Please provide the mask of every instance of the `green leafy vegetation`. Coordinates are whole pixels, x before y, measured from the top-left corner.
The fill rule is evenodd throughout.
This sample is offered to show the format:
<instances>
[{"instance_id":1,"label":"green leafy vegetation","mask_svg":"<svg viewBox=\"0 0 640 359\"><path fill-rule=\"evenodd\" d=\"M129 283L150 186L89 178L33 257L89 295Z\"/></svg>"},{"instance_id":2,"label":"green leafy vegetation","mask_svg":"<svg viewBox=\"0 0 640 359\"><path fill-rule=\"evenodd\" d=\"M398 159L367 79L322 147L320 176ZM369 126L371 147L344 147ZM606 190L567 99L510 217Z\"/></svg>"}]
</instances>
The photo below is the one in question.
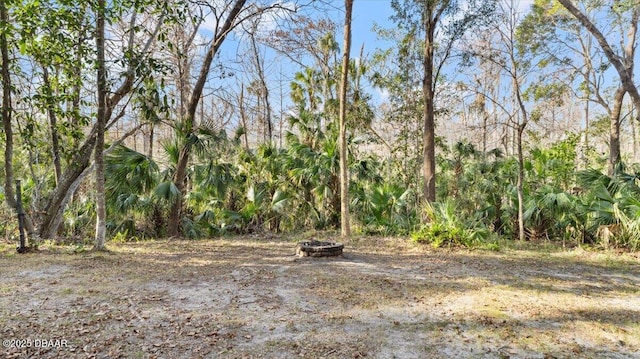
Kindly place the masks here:
<instances>
[{"instance_id":1,"label":"green leafy vegetation","mask_svg":"<svg viewBox=\"0 0 640 359\"><path fill-rule=\"evenodd\" d=\"M633 69L639 12L629 1L613 6L575 1L578 13L568 1L535 1L530 9L515 8L509 1L474 0L468 7L458 2L391 1L391 27L373 26L377 36L387 43L384 48L360 49L359 55L346 60L345 127L348 203L341 202L339 98L342 67L338 25L323 13L323 4L307 4L299 9L253 1L226 1L212 34L207 19L193 14L216 12L197 2L113 1L101 8L78 1L16 0L2 4L2 109L4 158L0 213L0 231L6 240L16 241L14 179L22 179L26 229L35 246L50 239L86 245L94 235L104 193L107 235L113 243L165 237L203 238L236 234L295 234L310 230L333 231L341 226L341 207L349 207L353 234L395 236L436 247L501 248L518 239L535 244L640 250L640 150L637 93L621 68ZM90 174L98 171L93 160L96 145L104 156L104 192ZM238 61L225 58L227 35L240 43ZM94 36L101 31L109 34L106 59ZM592 29L614 23L615 27L601 37ZM105 17L107 29L97 29L92 16ZM107 80L98 84L96 70L104 64ZM285 27L276 30L264 22L266 17ZM612 45L616 36L630 42L628 46ZM102 130L106 131L104 148L96 143ZM104 129L97 125L96 116L105 116ZM107 98L96 103L96 88Z\"/></svg>"}]
</instances>

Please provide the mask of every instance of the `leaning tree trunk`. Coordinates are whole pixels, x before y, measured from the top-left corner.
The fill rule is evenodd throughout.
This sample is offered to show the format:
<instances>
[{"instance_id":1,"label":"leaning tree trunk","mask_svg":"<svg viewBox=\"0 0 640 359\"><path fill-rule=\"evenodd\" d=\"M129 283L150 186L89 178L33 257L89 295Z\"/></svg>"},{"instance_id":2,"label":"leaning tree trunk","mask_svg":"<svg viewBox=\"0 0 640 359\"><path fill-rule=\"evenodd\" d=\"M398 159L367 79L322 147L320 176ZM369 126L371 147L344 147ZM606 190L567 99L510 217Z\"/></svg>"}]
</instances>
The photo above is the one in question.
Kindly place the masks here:
<instances>
[{"instance_id":1,"label":"leaning tree trunk","mask_svg":"<svg viewBox=\"0 0 640 359\"><path fill-rule=\"evenodd\" d=\"M96 122L80 147L76 152L72 160L62 174L56 187L48 197L44 210L44 215L40 223L38 232L42 238L55 238L61 224L64 211L71 197L87 174L87 169L90 164L91 155L96 144L99 123ZM136 71L132 64L126 73L121 85L107 98L106 91L103 98L98 107L103 107L103 114L98 116L104 118L103 127L106 131L106 123L112 118L113 110L131 93L136 77ZM163 14L158 21L154 30L141 52L147 53L157 36L164 19ZM72 107L74 111L78 111L79 99L79 88L74 87ZM134 32L132 29L129 40L129 51L133 51ZM135 24L135 15L130 19L131 29ZM98 148L103 149L103 144Z\"/></svg>"},{"instance_id":2,"label":"leaning tree trunk","mask_svg":"<svg viewBox=\"0 0 640 359\"><path fill-rule=\"evenodd\" d=\"M79 179L90 163L91 154L94 148L96 138L93 130L78 151L61 177L58 184L54 190L49 196L49 199L44 209L44 214L38 231L42 239L55 238L62 221L62 217L71 196L80 183Z\"/></svg>"},{"instance_id":3,"label":"leaning tree trunk","mask_svg":"<svg viewBox=\"0 0 640 359\"><path fill-rule=\"evenodd\" d=\"M236 25L236 21L247 0L236 0L231 10L224 23L210 44L206 54L196 82L191 95L185 121L186 121L187 137L193 129L197 107L208 76L213 59L228 34ZM170 236L178 236L180 232L180 221L182 216L183 200L186 191L187 169L190 157L191 148L189 144L185 143L180 151L174 177L174 183L179 192L178 198L173 203L169 215L167 233Z\"/></svg>"},{"instance_id":4,"label":"leaning tree trunk","mask_svg":"<svg viewBox=\"0 0 640 359\"><path fill-rule=\"evenodd\" d=\"M44 217L40 223L39 232L41 238L54 238L57 234L59 228L62 221L62 216L72 194L78 188L79 184L84 177L83 174L90 164L91 155L96 144L98 127L98 122L92 128L81 147L77 151L69 165L64 172L58 184L54 190L49 196L47 203L44 208ZM105 100L104 116L105 120L111 117L114 107L118 105L123 98L131 91L134 80L133 73L129 73L120 87L108 100Z\"/></svg>"}]
</instances>

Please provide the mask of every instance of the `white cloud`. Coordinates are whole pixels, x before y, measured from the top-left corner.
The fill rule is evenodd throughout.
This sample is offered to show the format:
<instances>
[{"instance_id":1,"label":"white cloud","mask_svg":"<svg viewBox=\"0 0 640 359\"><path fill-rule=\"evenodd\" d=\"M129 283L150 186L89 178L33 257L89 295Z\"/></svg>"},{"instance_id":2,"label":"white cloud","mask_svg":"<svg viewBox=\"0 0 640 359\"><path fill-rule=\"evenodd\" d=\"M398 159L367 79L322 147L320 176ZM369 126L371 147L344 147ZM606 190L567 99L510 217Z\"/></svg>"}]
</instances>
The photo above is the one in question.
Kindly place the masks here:
<instances>
[{"instance_id":1,"label":"white cloud","mask_svg":"<svg viewBox=\"0 0 640 359\"><path fill-rule=\"evenodd\" d=\"M388 102L390 97L390 93L388 89L384 88L382 89L376 88L376 92L378 96L379 99L379 103L386 103Z\"/></svg>"},{"instance_id":2,"label":"white cloud","mask_svg":"<svg viewBox=\"0 0 640 359\"><path fill-rule=\"evenodd\" d=\"M266 33L274 30L278 27L278 23L282 20L288 17L291 12L295 12L297 8L296 4L292 2L274 2L273 5L279 5L279 7L272 10L261 16L260 21L259 27L260 31Z\"/></svg>"},{"instance_id":3,"label":"white cloud","mask_svg":"<svg viewBox=\"0 0 640 359\"><path fill-rule=\"evenodd\" d=\"M267 33L277 28L279 22L283 19L287 17L290 12L295 12L298 7L295 3L290 1L286 2L275 1L270 5L275 7L259 16L258 31L261 33ZM208 38L211 37L218 27L222 25L217 21L212 10L205 14L204 22L201 26L203 36ZM210 6L219 14L224 8L229 6L228 0L213 0ZM247 12L245 15L254 10L247 6L243 12ZM224 17L220 21L224 23L225 19Z\"/></svg>"},{"instance_id":4,"label":"white cloud","mask_svg":"<svg viewBox=\"0 0 640 359\"><path fill-rule=\"evenodd\" d=\"M527 14L531 9L532 4L533 6L534 1L535 0L519 0L521 1L517 1L517 12L522 15L523 15Z\"/></svg>"}]
</instances>

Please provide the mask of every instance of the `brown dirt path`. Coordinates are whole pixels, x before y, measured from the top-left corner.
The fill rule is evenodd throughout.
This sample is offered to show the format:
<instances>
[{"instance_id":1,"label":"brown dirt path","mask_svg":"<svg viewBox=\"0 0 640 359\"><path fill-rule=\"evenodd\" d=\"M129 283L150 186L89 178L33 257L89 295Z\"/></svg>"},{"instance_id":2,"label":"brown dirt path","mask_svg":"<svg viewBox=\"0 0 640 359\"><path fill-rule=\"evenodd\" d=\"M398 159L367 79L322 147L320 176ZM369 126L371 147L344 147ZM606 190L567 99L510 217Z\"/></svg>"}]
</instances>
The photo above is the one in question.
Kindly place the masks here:
<instances>
[{"instance_id":1,"label":"brown dirt path","mask_svg":"<svg viewBox=\"0 0 640 359\"><path fill-rule=\"evenodd\" d=\"M640 260L630 255L600 254L581 251L559 252L508 251L498 253L481 251L434 251L396 239L357 239L347 243L343 258L294 258L295 242L241 238L203 241L157 241L111 245L112 252L71 254L58 247L18 256L9 245L0 250L0 337L13 347L0 349L0 358L370 358L570 358L640 358Z\"/></svg>"}]
</instances>

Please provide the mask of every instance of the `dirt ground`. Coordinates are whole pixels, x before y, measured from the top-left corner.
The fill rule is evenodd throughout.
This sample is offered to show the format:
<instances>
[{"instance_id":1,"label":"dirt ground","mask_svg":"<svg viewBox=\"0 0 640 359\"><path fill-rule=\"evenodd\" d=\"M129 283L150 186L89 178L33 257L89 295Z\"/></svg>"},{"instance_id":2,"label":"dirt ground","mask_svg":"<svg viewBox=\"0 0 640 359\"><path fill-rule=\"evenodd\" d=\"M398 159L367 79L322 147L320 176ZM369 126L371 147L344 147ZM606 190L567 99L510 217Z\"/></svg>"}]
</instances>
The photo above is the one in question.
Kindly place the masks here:
<instances>
[{"instance_id":1,"label":"dirt ground","mask_svg":"<svg viewBox=\"0 0 640 359\"><path fill-rule=\"evenodd\" d=\"M434 250L399 239L369 238L348 241L342 258L295 258L295 241L260 237L190 241L155 241L109 245L111 253L74 252L71 247L42 247L38 253L16 254L12 244L0 245L0 339L4 339L1 358L456 358L640 358L640 260L638 255L588 252L583 250L557 251L504 250L500 252L453 250Z\"/></svg>"}]
</instances>

